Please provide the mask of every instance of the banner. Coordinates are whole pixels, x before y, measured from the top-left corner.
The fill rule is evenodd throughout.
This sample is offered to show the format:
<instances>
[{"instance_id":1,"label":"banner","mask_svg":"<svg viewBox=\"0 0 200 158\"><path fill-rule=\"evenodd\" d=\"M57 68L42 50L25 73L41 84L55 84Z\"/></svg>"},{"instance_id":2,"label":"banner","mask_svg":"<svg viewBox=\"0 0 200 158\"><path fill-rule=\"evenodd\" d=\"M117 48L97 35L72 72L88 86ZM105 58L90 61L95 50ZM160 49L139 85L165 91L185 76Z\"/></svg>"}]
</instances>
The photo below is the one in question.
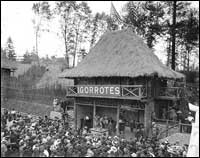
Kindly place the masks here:
<instances>
[{"instance_id":1,"label":"banner","mask_svg":"<svg viewBox=\"0 0 200 158\"><path fill-rule=\"evenodd\" d=\"M83 85L85 86L78 86L77 89L77 93L83 95L88 95L103 96L119 96L121 95L120 88L119 86L98 86L94 85L96 86L92 85L91 86L87 85L89 86Z\"/></svg>"}]
</instances>

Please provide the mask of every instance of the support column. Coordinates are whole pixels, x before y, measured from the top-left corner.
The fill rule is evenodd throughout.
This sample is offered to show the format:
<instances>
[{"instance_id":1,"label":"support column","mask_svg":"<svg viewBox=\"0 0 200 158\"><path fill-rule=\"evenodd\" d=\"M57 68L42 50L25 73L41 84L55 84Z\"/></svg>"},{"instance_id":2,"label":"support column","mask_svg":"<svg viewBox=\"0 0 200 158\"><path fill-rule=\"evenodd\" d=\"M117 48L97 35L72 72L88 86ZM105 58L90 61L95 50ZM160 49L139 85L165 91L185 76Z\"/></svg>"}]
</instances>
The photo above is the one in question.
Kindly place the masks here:
<instances>
[{"instance_id":1,"label":"support column","mask_svg":"<svg viewBox=\"0 0 200 158\"><path fill-rule=\"evenodd\" d=\"M77 108L76 99L74 97L74 127L77 131Z\"/></svg>"},{"instance_id":2,"label":"support column","mask_svg":"<svg viewBox=\"0 0 200 158\"><path fill-rule=\"evenodd\" d=\"M120 109L120 105L118 103L117 108L117 117L116 130L116 134L119 135L119 121Z\"/></svg>"},{"instance_id":3,"label":"support column","mask_svg":"<svg viewBox=\"0 0 200 158\"><path fill-rule=\"evenodd\" d=\"M93 108L93 128L95 128L96 124L96 118L95 120L96 114L96 106L95 101L94 99Z\"/></svg>"},{"instance_id":4,"label":"support column","mask_svg":"<svg viewBox=\"0 0 200 158\"><path fill-rule=\"evenodd\" d=\"M154 111L154 101L152 98L150 101L149 99L145 105L145 108L144 121L145 132L146 136L151 136L152 132L151 131L152 120L151 119L152 112Z\"/></svg>"}]
</instances>

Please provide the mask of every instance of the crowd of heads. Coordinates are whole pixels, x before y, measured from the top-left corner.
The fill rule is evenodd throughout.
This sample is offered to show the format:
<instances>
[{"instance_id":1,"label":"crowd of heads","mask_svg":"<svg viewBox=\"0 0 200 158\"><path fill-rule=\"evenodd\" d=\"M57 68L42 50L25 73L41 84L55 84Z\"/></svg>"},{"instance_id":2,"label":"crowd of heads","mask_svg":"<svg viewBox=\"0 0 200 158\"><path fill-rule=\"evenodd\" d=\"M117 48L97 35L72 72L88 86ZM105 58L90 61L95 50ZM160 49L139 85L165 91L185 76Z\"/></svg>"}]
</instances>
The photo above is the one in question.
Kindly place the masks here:
<instances>
[{"instance_id":1,"label":"crowd of heads","mask_svg":"<svg viewBox=\"0 0 200 158\"><path fill-rule=\"evenodd\" d=\"M119 136L114 136L100 135L102 136L92 135L89 131L84 133L77 130L72 129L68 127L60 120L52 120L47 117L43 118L36 118L30 115L23 115L15 111L8 111L1 115L1 150L1 155L5 156L10 153L7 151L12 150L17 151L21 157L25 155L25 153L30 153L34 157L55 157L59 156L66 157L186 157L187 146L180 146L177 144L170 144L167 142L159 142L156 137L150 138L141 137L138 139L125 140L125 139Z\"/></svg>"}]
</instances>

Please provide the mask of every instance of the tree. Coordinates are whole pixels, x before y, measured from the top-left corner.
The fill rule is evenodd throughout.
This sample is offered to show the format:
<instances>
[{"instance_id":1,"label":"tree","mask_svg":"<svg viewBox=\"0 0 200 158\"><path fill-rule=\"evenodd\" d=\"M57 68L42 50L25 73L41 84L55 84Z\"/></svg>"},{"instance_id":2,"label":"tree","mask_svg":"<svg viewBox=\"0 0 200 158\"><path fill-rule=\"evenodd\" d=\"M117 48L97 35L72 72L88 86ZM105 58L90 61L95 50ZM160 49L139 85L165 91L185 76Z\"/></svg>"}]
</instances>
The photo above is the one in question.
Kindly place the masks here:
<instances>
[{"instance_id":1,"label":"tree","mask_svg":"<svg viewBox=\"0 0 200 158\"><path fill-rule=\"evenodd\" d=\"M23 56L23 63L30 64L33 62L38 62L39 61L39 57L36 52L34 46L33 49L30 53L28 50L27 50Z\"/></svg>"},{"instance_id":2,"label":"tree","mask_svg":"<svg viewBox=\"0 0 200 158\"><path fill-rule=\"evenodd\" d=\"M81 2L81 3L77 5L76 11L74 15L73 27L72 27L74 31L74 47L73 54L74 58L73 63L73 67L75 67L76 55L80 48L82 43L86 42L87 37L88 38L90 27L90 20L89 18L91 11L87 3L85 2Z\"/></svg>"},{"instance_id":3,"label":"tree","mask_svg":"<svg viewBox=\"0 0 200 158\"><path fill-rule=\"evenodd\" d=\"M67 62L68 68L69 66L69 52L70 48L69 47L69 43L72 42L73 36L72 32L72 28L71 28L73 24L72 20L72 16L75 11L77 5L75 1L59 1L55 3L57 4L56 5L55 12L60 19L59 22L60 23L61 37L63 40L65 48L65 58Z\"/></svg>"},{"instance_id":4,"label":"tree","mask_svg":"<svg viewBox=\"0 0 200 158\"><path fill-rule=\"evenodd\" d=\"M28 51L27 49L25 53L23 56L23 61L22 62L26 64L31 64L31 55Z\"/></svg>"},{"instance_id":5,"label":"tree","mask_svg":"<svg viewBox=\"0 0 200 158\"><path fill-rule=\"evenodd\" d=\"M154 45L157 41L157 37L163 35L165 31L165 28L163 27L164 11L162 3L154 1L138 2L135 3L131 1L125 5L124 10L126 13L126 15L124 17L125 26L127 26L132 27L134 32L143 37L147 44L149 48L153 48Z\"/></svg>"},{"instance_id":6,"label":"tree","mask_svg":"<svg viewBox=\"0 0 200 158\"><path fill-rule=\"evenodd\" d=\"M187 72L188 70L189 72L190 64L190 57L193 49L194 50L197 46L198 48L199 40L199 24L198 15L198 11L194 9L190 9L185 16L186 18L180 21L180 24L182 27L178 29L178 36L181 40L182 38L181 44L184 46L185 50L183 54L184 54L184 63L183 65L185 69L187 67ZM187 64L187 66L184 64L188 63Z\"/></svg>"},{"instance_id":7,"label":"tree","mask_svg":"<svg viewBox=\"0 0 200 158\"><path fill-rule=\"evenodd\" d=\"M7 40L6 46L5 49L6 55L10 61L11 60L16 61L16 54L14 48L13 42L10 36Z\"/></svg>"},{"instance_id":8,"label":"tree","mask_svg":"<svg viewBox=\"0 0 200 158\"><path fill-rule=\"evenodd\" d=\"M166 35L166 39L165 39L168 44L167 49L167 66L171 67L172 69L176 69L178 65L179 64L180 64L180 58L182 58L181 61L185 62L184 61L183 59L185 55L183 55L184 49L183 38L181 37L182 31L181 31L185 26L183 23L183 19L185 19L186 15L187 11L188 13L188 8L190 8L190 3L181 1L175 1L177 2L171 1L164 1L163 4L164 4L165 12L165 19ZM174 20L174 25L173 23ZM173 45L173 50L172 48Z\"/></svg>"},{"instance_id":9,"label":"tree","mask_svg":"<svg viewBox=\"0 0 200 158\"><path fill-rule=\"evenodd\" d=\"M175 69L175 63L176 57L175 59L176 55L175 49L176 39L176 30L175 32L176 28L176 15L177 1L173 1L173 19L172 34L172 62L171 67L174 71Z\"/></svg>"},{"instance_id":10,"label":"tree","mask_svg":"<svg viewBox=\"0 0 200 158\"><path fill-rule=\"evenodd\" d=\"M93 47L97 40L100 35L102 35L102 34L106 29L106 23L107 25L106 21L108 17L104 12L100 13L96 13L94 17L92 18L91 23L91 37L90 44L90 48Z\"/></svg>"},{"instance_id":11,"label":"tree","mask_svg":"<svg viewBox=\"0 0 200 158\"><path fill-rule=\"evenodd\" d=\"M7 58L6 52L1 46L1 59L2 59L5 58L3 59Z\"/></svg>"},{"instance_id":12,"label":"tree","mask_svg":"<svg viewBox=\"0 0 200 158\"><path fill-rule=\"evenodd\" d=\"M45 31L45 29L42 28L43 24L44 26L44 21L46 20L50 20L52 18L52 14L50 8L50 6L48 2L45 1L43 2L34 3L32 9L35 15L35 17L32 21L34 26L35 34L35 45L37 55L38 53L38 39L40 36L41 31ZM47 28L46 30L49 31Z\"/></svg>"}]
</instances>

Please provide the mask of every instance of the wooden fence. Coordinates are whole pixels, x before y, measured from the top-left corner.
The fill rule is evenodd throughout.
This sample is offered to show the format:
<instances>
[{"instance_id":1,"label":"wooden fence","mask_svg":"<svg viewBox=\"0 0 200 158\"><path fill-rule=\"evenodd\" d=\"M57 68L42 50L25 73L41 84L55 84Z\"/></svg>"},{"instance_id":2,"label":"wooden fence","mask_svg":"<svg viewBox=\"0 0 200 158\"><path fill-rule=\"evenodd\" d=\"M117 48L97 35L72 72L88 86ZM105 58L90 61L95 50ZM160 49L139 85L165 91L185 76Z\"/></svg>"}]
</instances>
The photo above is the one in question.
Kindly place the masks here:
<instances>
[{"instance_id":1,"label":"wooden fence","mask_svg":"<svg viewBox=\"0 0 200 158\"><path fill-rule=\"evenodd\" d=\"M14 99L18 100L43 104L50 105L52 105L54 97L55 98L59 98L57 99L61 100L65 99L66 95L66 91L64 88L58 87L48 87L39 89L33 88L25 88L27 89L20 87L7 87L1 86L1 90L4 89L5 89L6 93L3 97L7 99Z\"/></svg>"}]
</instances>

